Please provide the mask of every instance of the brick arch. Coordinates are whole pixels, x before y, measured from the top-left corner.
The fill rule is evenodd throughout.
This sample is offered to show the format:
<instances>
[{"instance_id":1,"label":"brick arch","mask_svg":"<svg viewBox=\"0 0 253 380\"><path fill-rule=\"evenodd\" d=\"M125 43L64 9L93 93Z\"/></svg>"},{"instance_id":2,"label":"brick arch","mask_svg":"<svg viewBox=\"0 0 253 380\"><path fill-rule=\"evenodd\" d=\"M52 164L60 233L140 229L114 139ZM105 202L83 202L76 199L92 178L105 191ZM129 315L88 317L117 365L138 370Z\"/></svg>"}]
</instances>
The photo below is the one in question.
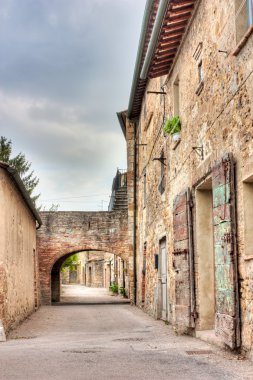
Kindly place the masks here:
<instances>
[{"instance_id":1,"label":"brick arch","mask_svg":"<svg viewBox=\"0 0 253 380\"><path fill-rule=\"evenodd\" d=\"M55 264L74 253L84 251L100 251L112 253L119 256L128 263L133 253L129 251L128 236L128 223L126 211L115 211L113 212L44 212L40 213L43 224L37 232L37 247L39 262L40 283L41 293L41 303L46 304L51 304L51 275ZM55 276L60 269L56 266ZM130 264L129 274L132 278L131 268Z\"/></svg>"}]
</instances>

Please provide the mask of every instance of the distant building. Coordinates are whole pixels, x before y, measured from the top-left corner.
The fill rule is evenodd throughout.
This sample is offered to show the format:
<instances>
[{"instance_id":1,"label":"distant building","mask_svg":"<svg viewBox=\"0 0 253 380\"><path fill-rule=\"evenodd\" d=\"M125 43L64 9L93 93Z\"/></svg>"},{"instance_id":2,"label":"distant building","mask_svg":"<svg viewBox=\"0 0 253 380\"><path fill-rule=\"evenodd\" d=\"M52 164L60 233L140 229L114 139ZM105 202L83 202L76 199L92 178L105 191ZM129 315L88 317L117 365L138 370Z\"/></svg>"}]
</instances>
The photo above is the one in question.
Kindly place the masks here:
<instances>
[{"instance_id":1,"label":"distant building","mask_svg":"<svg viewBox=\"0 0 253 380\"><path fill-rule=\"evenodd\" d=\"M125 261L113 254L99 251L85 251L77 254L77 261L71 268L67 267L61 272L61 276L62 284L79 284L87 287L104 288L110 289L109 288L111 284L116 283L119 289L124 288L125 294L128 294L128 285L127 270Z\"/></svg>"}]
</instances>

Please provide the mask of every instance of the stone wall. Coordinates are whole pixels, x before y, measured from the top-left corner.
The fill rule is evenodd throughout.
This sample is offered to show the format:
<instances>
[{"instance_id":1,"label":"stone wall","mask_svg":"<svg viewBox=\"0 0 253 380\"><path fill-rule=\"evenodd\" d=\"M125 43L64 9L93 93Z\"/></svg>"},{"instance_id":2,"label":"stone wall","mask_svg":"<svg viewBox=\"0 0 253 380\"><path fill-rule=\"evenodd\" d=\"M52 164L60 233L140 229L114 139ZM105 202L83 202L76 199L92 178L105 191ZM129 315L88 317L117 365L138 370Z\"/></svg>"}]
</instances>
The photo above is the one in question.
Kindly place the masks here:
<instances>
[{"instance_id":1,"label":"stone wall","mask_svg":"<svg viewBox=\"0 0 253 380\"><path fill-rule=\"evenodd\" d=\"M38 303L38 280L36 276L36 222L20 193L6 171L0 168L0 208L1 212L0 217L0 317L6 330L7 331L14 327L25 318L34 311Z\"/></svg>"},{"instance_id":2,"label":"stone wall","mask_svg":"<svg viewBox=\"0 0 253 380\"><path fill-rule=\"evenodd\" d=\"M74 253L84 251L93 251L95 250L112 253L121 257L127 262L132 259L132 253L129 249L128 234L128 226L127 211L116 211L112 212L42 212L41 216L43 224L37 235L37 247L39 255L39 264L42 302L47 304L51 302L51 276L54 276L56 285L55 292L56 299L59 299L60 280L59 275L60 267L67 257ZM131 276L131 269L129 269L130 274Z\"/></svg>"},{"instance_id":3,"label":"stone wall","mask_svg":"<svg viewBox=\"0 0 253 380\"><path fill-rule=\"evenodd\" d=\"M178 194L190 187L193 199L192 204L196 300L195 329L200 329L198 315L200 306L199 269L198 254L196 250L196 192L199 183L211 173L216 161L221 159L227 153L231 153L236 165L237 239L239 270L239 278L242 346L245 351L252 351L253 337L253 310L252 305L253 255L245 255L245 234L248 227L245 223L245 204L246 200L245 181L251 182L253 174L253 134L252 130L253 106L253 38L252 34L237 56L232 55L236 47L235 24L235 11L234 2L222 2L215 0L211 2L201 1L197 12L186 37L170 76L150 80L143 101L137 135L137 144L148 144L138 146L137 205L137 304L155 317L159 316L160 292L159 272L155 267L155 254L159 254L159 241L166 236L168 256L168 319L171 323L176 324L175 306L176 302L176 277L173 234L173 203ZM165 135L162 129L164 117L173 117L175 107L173 94L175 83L179 85L179 112L182 123L181 142L175 143L170 135ZM161 177L161 163L158 159L163 151L165 158L165 191L161 195L159 188ZM143 286L144 246L146 246L145 301L143 305ZM200 87L198 65L201 59L204 80ZM163 84L167 95L148 94L147 91L160 91ZM203 161L199 154L201 150L196 151L193 147L203 147ZM143 193L146 179L146 201ZM163 102L165 102L165 115L163 111Z\"/></svg>"}]
</instances>

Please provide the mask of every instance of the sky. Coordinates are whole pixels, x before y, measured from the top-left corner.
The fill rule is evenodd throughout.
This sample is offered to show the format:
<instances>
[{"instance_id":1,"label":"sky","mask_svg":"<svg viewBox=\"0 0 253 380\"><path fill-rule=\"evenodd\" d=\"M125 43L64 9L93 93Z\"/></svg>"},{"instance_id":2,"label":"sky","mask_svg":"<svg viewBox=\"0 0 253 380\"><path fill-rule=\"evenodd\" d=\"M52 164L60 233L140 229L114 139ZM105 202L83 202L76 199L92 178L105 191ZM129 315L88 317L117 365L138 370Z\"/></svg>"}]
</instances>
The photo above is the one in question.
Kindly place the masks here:
<instances>
[{"instance_id":1,"label":"sky","mask_svg":"<svg viewBox=\"0 0 253 380\"><path fill-rule=\"evenodd\" d=\"M59 204L59 210L87 211L107 210L112 182L117 168L126 169L126 144L115 112L127 109L138 46L142 19L146 0L0 0L0 135L12 140L13 154L22 152L32 164L32 168L40 181L35 193L41 193L38 204L48 210L52 204Z\"/></svg>"}]
</instances>

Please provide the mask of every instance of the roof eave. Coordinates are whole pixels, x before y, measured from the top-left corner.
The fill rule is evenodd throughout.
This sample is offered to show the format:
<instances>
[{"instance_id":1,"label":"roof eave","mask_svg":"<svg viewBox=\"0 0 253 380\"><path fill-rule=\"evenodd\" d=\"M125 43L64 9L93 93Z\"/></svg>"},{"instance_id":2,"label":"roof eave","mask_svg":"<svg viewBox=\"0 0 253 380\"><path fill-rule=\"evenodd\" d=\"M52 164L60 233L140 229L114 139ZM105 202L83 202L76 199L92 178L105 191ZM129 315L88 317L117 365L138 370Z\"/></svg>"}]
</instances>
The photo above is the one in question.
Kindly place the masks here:
<instances>
[{"instance_id":1,"label":"roof eave","mask_svg":"<svg viewBox=\"0 0 253 380\"><path fill-rule=\"evenodd\" d=\"M39 227L42 225L42 221L38 212L36 209L34 204L25 187L17 171L9 165L7 163L1 162L0 163L0 167L6 170L9 174L13 180L21 194L31 212L35 219L38 223Z\"/></svg>"},{"instance_id":2,"label":"roof eave","mask_svg":"<svg viewBox=\"0 0 253 380\"><path fill-rule=\"evenodd\" d=\"M142 66L143 51L146 40L146 33L149 25L151 14L154 4L155 0L147 0L143 19L140 38L137 52L137 56L135 66L133 79L132 84L129 101L127 115L130 120L132 117L132 115L134 99L138 82L140 78L140 74Z\"/></svg>"}]
</instances>

